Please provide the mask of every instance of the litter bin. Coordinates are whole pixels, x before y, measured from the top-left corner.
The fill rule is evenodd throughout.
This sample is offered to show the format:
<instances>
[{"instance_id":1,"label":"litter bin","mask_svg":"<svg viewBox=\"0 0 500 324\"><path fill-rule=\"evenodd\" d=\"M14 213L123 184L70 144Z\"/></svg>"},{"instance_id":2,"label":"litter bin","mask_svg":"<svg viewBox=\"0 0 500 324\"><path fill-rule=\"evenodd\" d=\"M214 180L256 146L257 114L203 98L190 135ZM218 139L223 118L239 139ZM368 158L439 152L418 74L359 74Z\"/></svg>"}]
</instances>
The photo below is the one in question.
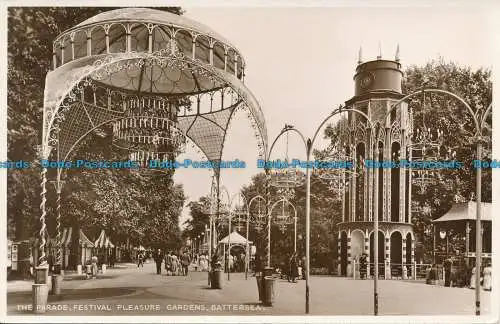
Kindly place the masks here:
<instances>
[{"instance_id":1,"label":"litter bin","mask_svg":"<svg viewBox=\"0 0 500 324\"><path fill-rule=\"evenodd\" d=\"M264 277L265 296L263 302L264 306L273 306L273 305L275 298L275 285L276 279L272 277Z\"/></svg>"},{"instance_id":2,"label":"litter bin","mask_svg":"<svg viewBox=\"0 0 500 324\"><path fill-rule=\"evenodd\" d=\"M223 273L221 269L215 269L217 270L213 270L212 274L211 287L213 289L221 289L222 287Z\"/></svg>"},{"instance_id":3,"label":"litter bin","mask_svg":"<svg viewBox=\"0 0 500 324\"><path fill-rule=\"evenodd\" d=\"M274 268L270 267L265 267L263 273L264 277L267 277L272 276L274 272Z\"/></svg>"},{"instance_id":4,"label":"litter bin","mask_svg":"<svg viewBox=\"0 0 500 324\"><path fill-rule=\"evenodd\" d=\"M52 275L52 285L51 294L58 296L61 294L62 283L63 281L63 276L60 274L56 274Z\"/></svg>"},{"instance_id":5,"label":"litter bin","mask_svg":"<svg viewBox=\"0 0 500 324\"><path fill-rule=\"evenodd\" d=\"M256 277L257 285L258 289L259 301L263 301L263 291L262 286L263 288L262 278L263 278L261 274L257 274Z\"/></svg>"},{"instance_id":6,"label":"litter bin","mask_svg":"<svg viewBox=\"0 0 500 324\"><path fill-rule=\"evenodd\" d=\"M44 313L47 303L49 288L47 284L48 280L47 281L48 275L48 268L44 267L40 267L35 269L35 282L32 286L32 299L33 303L32 305L34 313Z\"/></svg>"}]
</instances>

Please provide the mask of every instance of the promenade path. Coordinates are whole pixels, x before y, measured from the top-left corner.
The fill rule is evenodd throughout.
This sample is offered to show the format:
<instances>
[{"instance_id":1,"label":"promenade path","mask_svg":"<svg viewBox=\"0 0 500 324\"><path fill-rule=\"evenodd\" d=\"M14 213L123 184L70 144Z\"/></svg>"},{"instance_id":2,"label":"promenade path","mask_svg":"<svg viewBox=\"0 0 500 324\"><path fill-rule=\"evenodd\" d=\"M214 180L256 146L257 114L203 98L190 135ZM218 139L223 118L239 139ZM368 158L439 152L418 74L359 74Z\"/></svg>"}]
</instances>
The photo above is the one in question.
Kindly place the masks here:
<instances>
[{"instance_id":1,"label":"promenade path","mask_svg":"<svg viewBox=\"0 0 500 324\"><path fill-rule=\"evenodd\" d=\"M297 283L289 283L285 280L278 280L276 301L273 307L264 307L259 303L255 276L249 276L247 281L242 273L231 274L231 280L227 282L227 275L224 275L223 289L219 290L208 289L207 272L190 272L188 276L176 276L156 275L154 263L148 263L141 269L132 264L122 265L115 269L109 269L106 274L95 280L84 280L75 275L66 275L61 297L49 296L50 309L46 311L45 315L118 315L122 316L149 315L304 315L305 281L301 280ZM379 315L474 315L474 291L470 289L426 285L422 283L397 280L379 280ZM373 281L334 277L319 276L310 278L311 302L310 311L311 315L373 315ZM8 281L7 308L8 315L30 315L32 281ZM490 292L482 291L482 315L490 311Z\"/></svg>"}]
</instances>

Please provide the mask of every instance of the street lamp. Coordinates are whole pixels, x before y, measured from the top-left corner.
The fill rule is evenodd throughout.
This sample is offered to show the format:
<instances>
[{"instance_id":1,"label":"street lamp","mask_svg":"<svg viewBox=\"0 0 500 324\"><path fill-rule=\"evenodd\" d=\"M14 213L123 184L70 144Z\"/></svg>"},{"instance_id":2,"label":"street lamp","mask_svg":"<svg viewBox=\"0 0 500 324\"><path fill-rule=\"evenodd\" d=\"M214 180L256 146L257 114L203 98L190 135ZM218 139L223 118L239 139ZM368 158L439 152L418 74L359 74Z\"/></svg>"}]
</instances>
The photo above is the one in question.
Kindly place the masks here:
<instances>
[{"instance_id":1,"label":"street lamp","mask_svg":"<svg viewBox=\"0 0 500 324\"><path fill-rule=\"evenodd\" d=\"M321 129L332 117L344 112L354 112L363 116L370 125L370 129L374 132L375 129L369 117L363 112L353 108L347 109L341 106L325 118L316 130L312 139L306 137L297 129L291 125L285 125L285 126L276 138L270 148L267 160L269 160L272 150L279 137L290 131L296 132L302 138L306 152L306 262L305 266L306 290L306 298L305 311L307 315L309 312L309 297L310 289L309 284L310 262L310 173L311 165L310 161L313 145ZM376 265L375 270L375 309L378 309L378 297L377 292L378 268ZM376 243L378 240L378 216L374 217L375 229L374 238ZM378 263L378 244L374 244L375 250L375 263ZM374 210L377 211L378 209L377 205L378 199L375 199L375 205ZM375 160L376 156L372 159Z\"/></svg>"},{"instance_id":2,"label":"street lamp","mask_svg":"<svg viewBox=\"0 0 500 324\"><path fill-rule=\"evenodd\" d=\"M223 186L219 188L225 193L227 201L224 207L226 214L227 212L228 230L228 243L227 241L228 249L227 261L228 269L228 281L230 281L230 274L231 270L229 266L229 258L231 258L231 226L233 214L238 215L239 218L242 215L247 215L247 209L245 197L240 193L235 193L231 197L226 187ZM226 262L223 263L226 264Z\"/></svg>"},{"instance_id":3,"label":"street lamp","mask_svg":"<svg viewBox=\"0 0 500 324\"><path fill-rule=\"evenodd\" d=\"M446 230L441 230L439 234L440 234L440 237L442 240L446 238L446 258L448 258L449 246L449 241L448 237L447 232Z\"/></svg>"},{"instance_id":4,"label":"street lamp","mask_svg":"<svg viewBox=\"0 0 500 324\"><path fill-rule=\"evenodd\" d=\"M484 125L487 117L492 110L492 104L483 112L479 109L476 113L464 99L453 93L445 90L437 89L430 89L422 88L422 89L405 96L392 105L386 115L384 120L390 115L395 108L400 106L400 104L421 92L434 92L448 95L459 101L466 110L471 116L473 120L475 133L473 137L476 144L476 159L481 160L482 156L482 144L487 141L483 135ZM481 264L482 250L481 225L481 198L482 182L481 184L482 171L481 167L477 167L476 170L476 267L478 270ZM480 315L480 276L476 276L475 291L475 297L476 315Z\"/></svg>"},{"instance_id":5,"label":"street lamp","mask_svg":"<svg viewBox=\"0 0 500 324\"><path fill-rule=\"evenodd\" d=\"M258 203L257 207L257 211L256 215L253 220L256 226L256 230L259 231L262 229L262 223L265 216L262 211L261 206L262 201L266 207L267 203L266 199L260 195L258 195L252 198L251 198L248 204L247 209L247 213L246 236L246 254L245 275L245 279L247 279L248 275L249 261L251 256L250 255L248 240L249 240L249 224L251 220L251 209L254 203Z\"/></svg>"}]
</instances>

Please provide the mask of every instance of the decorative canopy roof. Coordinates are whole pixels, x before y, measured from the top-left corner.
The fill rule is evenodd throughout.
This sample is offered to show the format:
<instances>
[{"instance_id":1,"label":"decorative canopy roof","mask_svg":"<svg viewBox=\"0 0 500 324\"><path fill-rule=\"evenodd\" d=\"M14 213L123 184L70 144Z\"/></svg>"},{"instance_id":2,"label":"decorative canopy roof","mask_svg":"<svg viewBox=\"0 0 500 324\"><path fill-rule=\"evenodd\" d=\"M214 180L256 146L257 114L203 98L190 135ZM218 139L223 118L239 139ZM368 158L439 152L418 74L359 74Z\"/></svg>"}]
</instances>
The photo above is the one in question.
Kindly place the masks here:
<instances>
[{"instance_id":1,"label":"decorative canopy roof","mask_svg":"<svg viewBox=\"0 0 500 324\"><path fill-rule=\"evenodd\" d=\"M96 240L94 244L95 247L98 248L114 248L114 246L107 235L106 236L105 230L102 230L99 236Z\"/></svg>"},{"instance_id":2,"label":"decorative canopy roof","mask_svg":"<svg viewBox=\"0 0 500 324\"><path fill-rule=\"evenodd\" d=\"M173 27L186 29L199 34L206 35L218 40L223 43L235 48L231 43L218 33L209 27L196 21L190 19L184 16L178 15L170 12L157 10L148 8L123 8L120 9L104 12L97 15L86 20L67 31L63 34L72 32L81 28L104 23L110 24L122 21L134 21L153 24L164 25Z\"/></svg>"},{"instance_id":3,"label":"decorative canopy roof","mask_svg":"<svg viewBox=\"0 0 500 324\"><path fill-rule=\"evenodd\" d=\"M70 247L72 241L73 229L74 228L68 227L63 229L61 240L61 245L65 247ZM90 247L90 248L94 247L94 243L92 243L80 228L79 233L79 246L84 247Z\"/></svg>"},{"instance_id":4,"label":"decorative canopy roof","mask_svg":"<svg viewBox=\"0 0 500 324\"><path fill-rule=\"evenodd\" d=\"M217 33L205 26L182 16L159 10L140 8L126 8L101 13L62 33L54 42L53 61L54 71L47 74L44 98L44 122L42 152L44 159L57 152L57 159L67 159L78 143L94 130L108 124L119 122L132 114L136 118L152 117L152 112L167 106L175 106L177 110L171 119L175 126L210 161L220 161L229 124L237 109L245 110L255 131L260 156L264 157L267 150L267 131L263 114L257 101L243 83L245 64L242 56L237 49Z\"/></svg>"},{"instance_id":5,"label":"decorative canopy roof","mask_svg":"<svg viewBox=\"0 0 500 324\"><path fill-rule=\"evenodd\" d=\"M232 233L221 240L218 242L221 244L247 244L247 242L246 238L245 238L237 232L235 231L232 232ZM253 243L252 241L248 241L248 244L252 244Z\"/></svg>"},{"instance_id":6,"label":"decorative canopy roof","mask_svg":"<svg viewBox=\"0 0 500 324\"><path fill-rule=\"evenodd\" d=\"M450 210L444 215L438 219L432 221L435 223L444 222L455 222L467 220L476 220L476 202L470 201L466 203L461 203L453 204ZM492 221L492 214L491 203L482 202L481 205L482 210L481 217L481 221Z\"/></svg>"}]
</instances>

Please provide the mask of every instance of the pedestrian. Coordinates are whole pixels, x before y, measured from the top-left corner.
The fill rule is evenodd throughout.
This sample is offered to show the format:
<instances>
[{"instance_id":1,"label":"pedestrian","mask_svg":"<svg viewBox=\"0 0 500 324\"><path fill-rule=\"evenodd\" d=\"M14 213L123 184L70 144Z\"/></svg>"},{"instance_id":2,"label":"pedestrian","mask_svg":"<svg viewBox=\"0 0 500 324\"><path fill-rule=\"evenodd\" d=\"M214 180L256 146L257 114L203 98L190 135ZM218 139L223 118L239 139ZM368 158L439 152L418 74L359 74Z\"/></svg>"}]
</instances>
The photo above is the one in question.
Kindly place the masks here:
<instances>
[{"instance_id":1,"label":"pedestrian","mask_svg":"<svg viewBox=\"0 0 500 324\"><path fill-rule=\"evenodd\" d=\"M302 259L302 280L305 280L307 275L307 269L306 258L305 255Z\"/></svg>"},{"instance_id":2,"label":"pedestrian","mask_svg":"<svg viewBox=\"0 0 500 324\"><path fill-rule=\"evenodd\" d=\"M170 251L166 254L165 259L165 268L167 276L171 275L172 273L172 252Z\"/></svg>"},{"instance_id":3,"label":"pedestrian","mask_svg":"<svg viewBox=\"0 0 500 324\"><path fill-rule=\"evenodd\" d=\"M143 267L144 261L144 257L141 251L139 251L137 256L138 262L138 268L141 267Z\"/></svg>"},{"instance_id":4,"label":"pedestrian","mask_svg":"<svg viewBox=\"0 0 500 324\"><path fill-rule=\"evenodd\" d=\"M488 261L488 262L483 270L483 289L487 291L491 291L492 287L491 281L492 279L492 273L491 262Z\"/></svg>"},{"instance_id":5,"label":"pedestrian","mask_svg":"<svg viewBox=\"0 0 500 324\"><path fill-rule=\"evenodd\" d=\"M233 257L230 253L229 255L228 260L228 272L234 272L232 271L234 267L234 255Z\"/></svg>"},{"instance_id":6,"label":"pedestrian","mask_svg":"<svg viewBox=\"0 0 500 324\"><path fill-rule=\"evenodd\" d=\"M182 270L182 274L185 276L189 275L188 274L188 268L191 262L190 258L188 253L183 253L181 257Z\"/></svg>"},{"instance_id":7,"label":"pedestrian","mask_svg":"<svg viewBox=\"0 0 500 324\"><path fill-rule=\"evenodd\" d=\"M290 258L289 261L289 273L288 280L294 283L298 282L296 280L299 274L298 273L298 264L297 255L295 251Z\"/></svg>"},{"instance_id":8,"label":"pedestrian","mask_svg":"<svg viewBox=\"0 0 500 324\"><path fill-rule=\"evenodd\" d=\"M204 271L208 270L206 268L206 259L204 254L200 255L199 261L200 265L200 271Z\"/></svg>"},{"instance_id":9,"label":"pedestrian","mask_svg":"<svg viewBox=\"0 0 500 324\"><path fill-rule=\"evenodd\" d=\"M445 273L445 287L450 287L451 285L451 274L452 262L450 258L449 258L444 261L443 265Z\"/></svg>"},{"instance_id":10,"label":"pedestrian","mask_svg":"<svg viewBox=\"0 0 500 324\"><path fill-rule=\"evenodd\" d=\"M480 274L476 272L478 272L475 265L474 265L471 271L470 281L469 286L469 288L474 289L475 289L476 285L476 275L478 275Z\"/></svg>"},{"instance_id":11,"label":"pedestrian","mask_svg":"<svg viewBox=\"0 0 500 324\"><path fill-rule=\"evenodd\" d=\"M154 256L154 260L156 264L156 268L157 274L161 274L161 268L162 262L164 258L164 256L160 248L158 248L157 251Z\"/></svg>"},{"instance_id":12,"label":"pedestrian","mask_svg":"<svg viewBox=\"0 0 500 324\"><path fill-rule=\"evenodd\" d=\"M262 262L260 254L256 254L255 259L255 268L254 266L255 274L256 276L261 274L263 270Z\"/></svg>"},{"instance_id":13,"label":"pedestrian","mask_svg":"<svg viewBox=\"0 0 500 324\"><path fill-rule=\"evenodd\" d=\"M172 253L171 259L172 265L172 275L174 276L178 275L178 261L177 257L175 253Z\"/></svg>"},{"instance_id":14,"label":"pedestrian","mask_svg":"<svg viewBox=\"0 0 500 324\"><path fill-rule=\"evenodd\" d=\"M95 278L97 277L98 267L98 257L95 255L93 255L91 259L92 269L92 278L96 279Z\"/></svg>"}]
</instances>

